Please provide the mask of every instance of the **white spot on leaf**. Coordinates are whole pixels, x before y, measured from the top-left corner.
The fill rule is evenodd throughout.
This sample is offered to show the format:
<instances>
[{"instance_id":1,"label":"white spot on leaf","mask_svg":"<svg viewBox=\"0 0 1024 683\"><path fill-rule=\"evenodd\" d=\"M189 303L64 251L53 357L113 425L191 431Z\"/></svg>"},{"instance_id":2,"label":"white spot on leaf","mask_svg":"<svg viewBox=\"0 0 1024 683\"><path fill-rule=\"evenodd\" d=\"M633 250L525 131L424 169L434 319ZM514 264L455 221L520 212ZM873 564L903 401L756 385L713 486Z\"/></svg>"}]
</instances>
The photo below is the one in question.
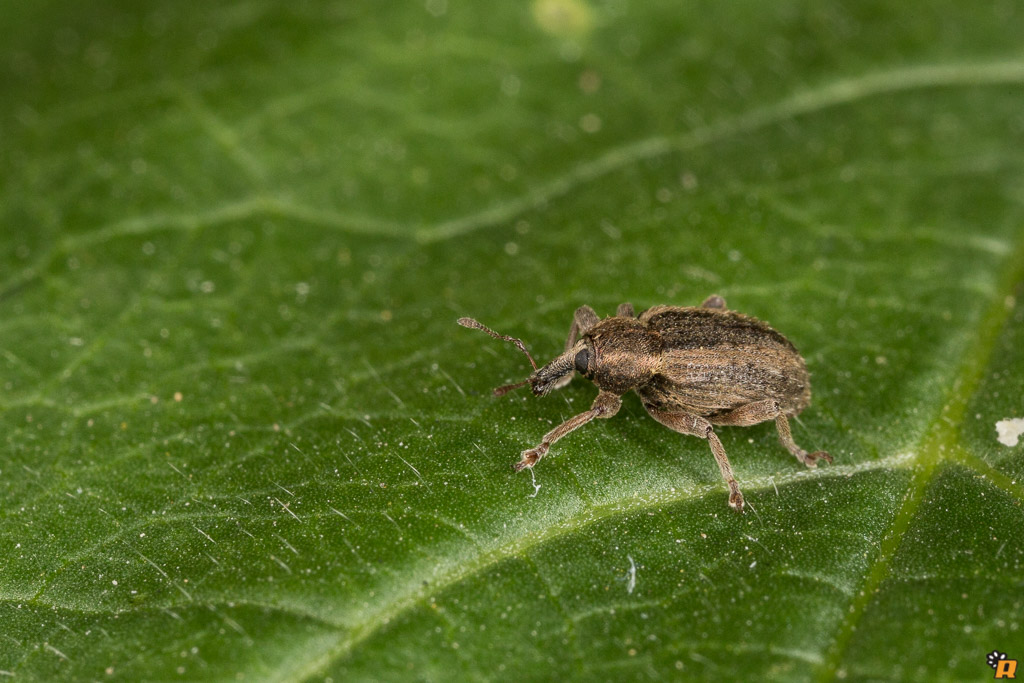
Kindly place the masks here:
<instances>
[{"instance_id":1,"label":"white spot on leaf","mask_svg":"<svg viewBox=\"0 0 1024 683\"><path fill-rule=\"evenodd\" d=\"M1020 437L1024 432L1024 418L1007 418L996 423L997 438L999 442L1009 447L1017 446Z\"/></svg>"}]
</instances>

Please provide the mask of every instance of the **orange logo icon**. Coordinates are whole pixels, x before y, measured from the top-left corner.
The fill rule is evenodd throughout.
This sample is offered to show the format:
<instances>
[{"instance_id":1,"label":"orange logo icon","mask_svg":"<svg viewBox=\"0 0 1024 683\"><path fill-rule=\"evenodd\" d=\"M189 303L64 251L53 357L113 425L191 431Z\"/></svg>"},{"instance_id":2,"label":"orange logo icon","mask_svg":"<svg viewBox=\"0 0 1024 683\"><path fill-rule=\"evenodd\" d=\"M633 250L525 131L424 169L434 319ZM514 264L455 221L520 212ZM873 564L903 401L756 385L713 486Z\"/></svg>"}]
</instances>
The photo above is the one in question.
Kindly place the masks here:
<instances>
[{"instance_id":1,"label":"orange logo icon","mask_svg":"<svg viewBox=\"0 0 1024 683\"><path fill-rule=\"evenodd\" d=\"M1007 659L1006 654L997 651L993 651L987 655L987 662L989 666L995 670L994 679L1016 679L1017 660L1013 659Z\"/></svg>"}]
</instances>

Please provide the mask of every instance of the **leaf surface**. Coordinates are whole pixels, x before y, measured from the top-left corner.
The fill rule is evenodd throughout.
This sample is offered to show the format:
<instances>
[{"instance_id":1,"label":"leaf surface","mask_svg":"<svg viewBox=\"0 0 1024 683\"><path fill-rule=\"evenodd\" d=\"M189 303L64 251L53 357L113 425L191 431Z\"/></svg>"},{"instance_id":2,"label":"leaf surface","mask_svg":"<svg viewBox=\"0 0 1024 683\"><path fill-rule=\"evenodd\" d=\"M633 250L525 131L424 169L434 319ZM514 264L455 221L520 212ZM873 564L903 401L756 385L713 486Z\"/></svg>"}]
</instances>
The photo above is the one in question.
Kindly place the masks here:
<instances>
[{"instance_id":1,"label":"leaf surface","mask_svg":"<svg viewBox=\"0 0 1024 683\"><path fill-rule=\"evenodd\" d=\"M472 6L430 0L409 4L3 3L9 40L0 57L0 493L0 675L29 679L476 679L963 680L991 676L984 657L993 649L1024 659L1020 601L1024 575L1024 448L995 441L995 422L1024 415L1024 156L1024 17L1014 4L716 3L539 1ZM628 395L618 416L566 436L532 474L509 467L553 425L588 408L596 390L582 379L540 401L523 392L493 399L490 388L525 377L529 366L513 348L454 325L465 314L526 341L539 360L557 355L579 304L610 316L618 303L696 305L712 292L781 330L807 357L815 400L793 427L798 444L831 452L836 463L807 471L779 446L772 425L718 429L750 507L735 515L706 443L663 429Z\"/></svg>"}]
</instances>

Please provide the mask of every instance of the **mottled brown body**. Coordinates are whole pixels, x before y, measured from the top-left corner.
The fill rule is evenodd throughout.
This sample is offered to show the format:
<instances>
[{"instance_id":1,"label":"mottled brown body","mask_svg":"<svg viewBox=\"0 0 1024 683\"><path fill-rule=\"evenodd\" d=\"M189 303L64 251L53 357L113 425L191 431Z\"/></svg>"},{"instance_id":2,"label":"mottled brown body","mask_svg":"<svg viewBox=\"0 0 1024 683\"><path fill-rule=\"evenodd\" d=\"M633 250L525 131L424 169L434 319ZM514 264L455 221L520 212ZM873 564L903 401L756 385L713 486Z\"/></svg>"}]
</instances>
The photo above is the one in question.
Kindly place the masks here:
<instances>
[{"instance_id":1,"label":"mottled brown body","mask_svg":"<svg viewBox=\"0 0 1024 683\"><path fill-rule=\"evenodd\" d=\"M635 317L631 304L620 305L616 316L601 320L587 305L577 309L564 353L533 373L527 381L494 390L498 395L528 383L538 397L568 384L577 370L601 390L591 409L564 422L546 435L539 446L524 451L516 470L533 466L558 439L595 418L609 418L619 410L622 395L633 389L653 418L674 430L707 439L730 492L729 505L742 510L743 499L722 446L711 425L751 425L774 418L781 442L801 463L814 468L819 459L832 460L826 452L808 453L793 442L787 418L801 412L810 403L810 382L804 361L790 341L763 321L726 309L722 297L711 296L699 307L656 306ZM484 330L494 337L514 342L525 352L521 341L496 334L474 320L462 318L459 324Z\"/></svg>"},{"instance_id":2,"label":"mottled brown body","mask_svg":"<svg viewBox=\"0 0 1024 683\"><path fill-rule=\"evenodd\" d=\"M644 312L638 320L661 342L660 358L656 360L655 371L649 382L636 388L644 403L662 409L673 407L707 418L715 425L717 415L759 400L772 399L779 401L784 414L791 417L802 411L810 402L810 382L803 359L787 339L763 322L736 312L706 308L681 308L660 306Z\"/></svg>"}]
</instances>

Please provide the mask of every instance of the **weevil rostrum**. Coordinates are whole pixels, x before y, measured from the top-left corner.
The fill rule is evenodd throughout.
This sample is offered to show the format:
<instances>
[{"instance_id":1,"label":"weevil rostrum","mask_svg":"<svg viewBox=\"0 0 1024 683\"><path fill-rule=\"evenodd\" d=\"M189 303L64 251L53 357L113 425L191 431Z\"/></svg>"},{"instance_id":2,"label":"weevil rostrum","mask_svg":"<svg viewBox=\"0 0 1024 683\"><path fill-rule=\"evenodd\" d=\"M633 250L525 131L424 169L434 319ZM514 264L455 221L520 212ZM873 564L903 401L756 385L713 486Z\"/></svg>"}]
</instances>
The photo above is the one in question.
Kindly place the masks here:
<instances>
[{"instance_id":1,"label":"weevil rostrum","mask_svg":"<svg viewBox=\"0 0 1024 683\"><path fill-rule=\"evenodd\" d=\"M541 396L568 385L577 371L595 384L600 391L589 410L570 418L547 433L538 446L523 451L515 471L534 466L556 441L596 418L611 418L620 410L622 394L635 390L650 416L670 429L707 440L729 491L729 505L741 512L745 502L714 426L748 426L774 419L781 444L808 468L816 467L819 460L833 461L826 451L807 452L794 442L788 420L810 405L810 380L803 358L788 339L761 320L727 309L723 298L713 294L699 307L654 306L637 316L631 304L620 304L615 316L601 320L592 308L583 305L576 310L563 353L539 369L520 339L499 334L470 318L459 318L458 323L514 344L525 354L535 369L526 381L495 388L496 396L529 384L534 395Z\"/></svg>"}]
</instances>

